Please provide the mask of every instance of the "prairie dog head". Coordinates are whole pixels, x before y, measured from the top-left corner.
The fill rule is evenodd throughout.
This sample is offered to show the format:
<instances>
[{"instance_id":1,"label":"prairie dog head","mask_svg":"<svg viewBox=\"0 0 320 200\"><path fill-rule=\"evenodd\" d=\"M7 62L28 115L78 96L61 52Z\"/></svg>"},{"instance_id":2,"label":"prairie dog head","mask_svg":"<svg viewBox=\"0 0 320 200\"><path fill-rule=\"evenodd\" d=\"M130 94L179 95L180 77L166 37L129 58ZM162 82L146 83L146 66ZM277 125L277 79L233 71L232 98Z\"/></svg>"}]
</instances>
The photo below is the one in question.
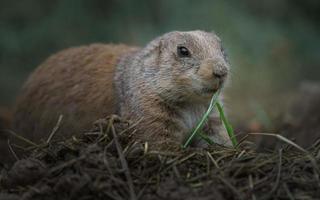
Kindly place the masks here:
<instances>
[{"instance_id":1,"label":"prairie dog head","mask_svg":"<svg viewBox=\"0 0 320 200\"><path fill-rule=\"evenodd\" d=\"M228 76L230 67L227 61L226 55L221 44L221 40L215 34L202 31L191 31L187 32L171 32L164 35L149 43L143 50L146 54L144 61L144 77L149 78L149 82L154 89L164 99L173 102L179 102L188 100L199 101L208 100L218 89L222 88Z\"/></svg>"}]
</instances>

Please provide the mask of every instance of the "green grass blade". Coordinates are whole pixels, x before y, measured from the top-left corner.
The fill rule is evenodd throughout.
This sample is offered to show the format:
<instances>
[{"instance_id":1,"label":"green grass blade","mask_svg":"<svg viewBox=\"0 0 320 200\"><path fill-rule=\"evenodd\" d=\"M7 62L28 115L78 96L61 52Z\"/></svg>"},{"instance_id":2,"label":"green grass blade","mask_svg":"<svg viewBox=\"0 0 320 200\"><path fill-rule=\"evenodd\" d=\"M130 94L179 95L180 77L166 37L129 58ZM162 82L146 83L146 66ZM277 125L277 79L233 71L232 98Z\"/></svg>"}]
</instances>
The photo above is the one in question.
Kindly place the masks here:
<instances>
[{"instance_id":1,"label":"green grass blade","mask_svg":"<svg viewBox=\"0 0 320 200\"><path fill-rule=\"evenodd\" d=\"M206 133L200 132L199 131L198 136L210 145L213 145L214 143L215 142L211 139L210 138L210 137L205 134Z\"/></svg>"},{"instance_id":2,"label":"green grass blade","mask_svg":"<svg viewBox=\"0 0 320 200\"><path fill-rule=\"evenodd\" d=\"M206 112L203 116L202 118L187 140L182 147L185 148L191 143L193 139L197 134L203 127L211 112L217 102L220 91L219 91L215 93L211 99L209 106Z\"/></svg>"},{"instance_id":3,"label":"green grass blade","mask_svg":"<svg viewBox=\"0 0 320 200\"><path fill-rule=\"evenodd\" d=\"M228 121L226 117L225 116L224 111L222 105L218 102L217 101L216 106L219 112L220 116L221 119L226 129L230 139L231 139L233 146L236 147L237 145L237 141L235 136L234 131L231 125Z\"/></svg>"}]
</instances>

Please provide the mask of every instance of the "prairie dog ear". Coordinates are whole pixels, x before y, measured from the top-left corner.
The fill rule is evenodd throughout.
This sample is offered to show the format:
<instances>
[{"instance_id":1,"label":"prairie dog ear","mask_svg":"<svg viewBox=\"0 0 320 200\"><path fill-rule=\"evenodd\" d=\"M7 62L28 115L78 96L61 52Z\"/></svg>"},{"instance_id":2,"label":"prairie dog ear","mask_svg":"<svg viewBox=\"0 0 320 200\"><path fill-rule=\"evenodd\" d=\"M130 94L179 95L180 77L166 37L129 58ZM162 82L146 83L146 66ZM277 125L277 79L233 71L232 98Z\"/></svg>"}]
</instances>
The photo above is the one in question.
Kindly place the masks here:
<instances>
[{"instance_id":1,"label":"prairie dog ear","mask_svg":"<svg viewBox=\"0 0 320 200\"><path fill-rule=\"evenodd\" d=\"M152 54L156 54L160 55L161 54L163 41L162 37L159 37L155 39L148 44L145 48L145 54L149 55Z\"/></svg>"},{"instance_id":2,"label":"prairie dog ear","mask_svg":"<svg viewBox=\"0 0 320 200\"><path fill-rule=\"evenodd\" d=\"M145 66L151 68L158 68L158 67L160 64L160 59L163 49L163 38L161 37L159 37L150 42L149 43L143 50L143 55L142 53L143 61Z\"/></svg>"},{"instance_id":3,"label":"prairie dog ear","mask_svg":"<svg viewBox=\"0 0 320 200\"><path fill-rule=\"evenodd\" d=\"M170 44L175 43L176 40L181 36L181 32L177 31L173 31L168 33L167 33L157 38L150 42L149 43L145 48L145 54L156 53L158 53L158 55L162 55L160 54L164 51L165 47L170 46Z\"/></svg>"}]
</instances>

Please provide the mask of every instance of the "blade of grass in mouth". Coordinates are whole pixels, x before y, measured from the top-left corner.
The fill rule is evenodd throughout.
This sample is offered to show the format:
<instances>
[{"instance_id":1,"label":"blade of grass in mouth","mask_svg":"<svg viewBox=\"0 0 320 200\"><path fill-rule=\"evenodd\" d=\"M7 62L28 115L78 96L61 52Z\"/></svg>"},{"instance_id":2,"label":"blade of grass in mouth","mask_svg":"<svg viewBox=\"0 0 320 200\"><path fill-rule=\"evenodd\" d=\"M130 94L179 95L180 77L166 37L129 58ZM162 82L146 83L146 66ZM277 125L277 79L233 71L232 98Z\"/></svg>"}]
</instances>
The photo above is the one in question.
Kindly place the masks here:
<instances>
[{"instance_id":1,"label":"blade of grass in mouth","mask_svg":"<svg viewBox=\"0 0 320 200\"><path fill-rule=\"evenodd\" d=\"M237 141L235 136L234 131L231 125L228 121L226 117L225 116L224 111L222 105L218 102L217 101L216 106L218 110L220 115L220 119L221 119L226 129L230 139L233 145L233 147L236 147L237 145Z\"/></svg>"},{"instance_id":2,"label":"blade of grass in mouth","mask_svg":"<svg viewBox=\"0 0 320 200\"><path fill-rule=\"evenodd\" d=\"M202 129L209 116L217 101L220 93L220 90L216 92L211 99L209 106L207 110L200 121L197 125L196 127L191 134L183 146L183 148L186 148L192 141L199 131L200 130Z\"/></svg>"},{"instance_id":3,"label":"blade of grass in mouth","mask_svg":"<svg viewBox=\"0 0 320 200\"><path fill-rule=\"evenodd\" d=\"M220 90L219 89L212 97L209 106L207 110L196 127L192 132L185 143L184 142L183 148L185 148L193 141L194 137L198 135L208 143L210 144L215 143L208 137L203 137L205 136L201 131L209 116L215 106L216 106L217 109L220 115L220 119L221 119L225 127L231 141L234 147L238 146L237 145L237 141L235 137L233 129L231 125L228 121L224 113L224 111L222 105L218 102L218 98L220 93Z\"/></svg>"}]
</instances>

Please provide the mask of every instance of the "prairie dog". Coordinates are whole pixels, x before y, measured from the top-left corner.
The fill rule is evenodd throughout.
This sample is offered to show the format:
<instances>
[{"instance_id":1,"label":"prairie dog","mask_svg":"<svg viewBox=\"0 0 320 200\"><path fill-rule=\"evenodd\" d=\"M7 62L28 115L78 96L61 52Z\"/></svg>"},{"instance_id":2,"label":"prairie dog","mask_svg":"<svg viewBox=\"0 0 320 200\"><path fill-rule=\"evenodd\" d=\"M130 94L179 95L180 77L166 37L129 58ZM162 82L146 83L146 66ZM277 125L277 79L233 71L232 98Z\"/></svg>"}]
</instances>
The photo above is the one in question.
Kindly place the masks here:
<instances>
[{"instance_id":1,"label":"prairie dog","mask_svg":"<svg viewBox=\"0 0 320 200\"><path fill-rule=\"evenodd\" d=\"M133 137L138 140L146 141L156 149L166 149L172 143L181 144L200 120L207 108L212 95L223 86L227 79L230 68L228 63L219 38L213 33L201 31L178 32L174 31L165 34L148 43L144 48L132 47L124 45L98 44L67 49L50 57L36 69L26 82L16 103L13 123L14 131L34 141L46 139L57 122L59 116L63 114L63 119L58 132L55 137L67 137L73 134L79 134L91 128L92 122L111 114L117 114L125 118L133 120L140 120L137 126L137 131ZM215 142L227 146L231 144L217 114L213 112L205 127L206 131ZM196 142L195 145L201 146L202 142Z\"/></svg>"}]
</instances>

